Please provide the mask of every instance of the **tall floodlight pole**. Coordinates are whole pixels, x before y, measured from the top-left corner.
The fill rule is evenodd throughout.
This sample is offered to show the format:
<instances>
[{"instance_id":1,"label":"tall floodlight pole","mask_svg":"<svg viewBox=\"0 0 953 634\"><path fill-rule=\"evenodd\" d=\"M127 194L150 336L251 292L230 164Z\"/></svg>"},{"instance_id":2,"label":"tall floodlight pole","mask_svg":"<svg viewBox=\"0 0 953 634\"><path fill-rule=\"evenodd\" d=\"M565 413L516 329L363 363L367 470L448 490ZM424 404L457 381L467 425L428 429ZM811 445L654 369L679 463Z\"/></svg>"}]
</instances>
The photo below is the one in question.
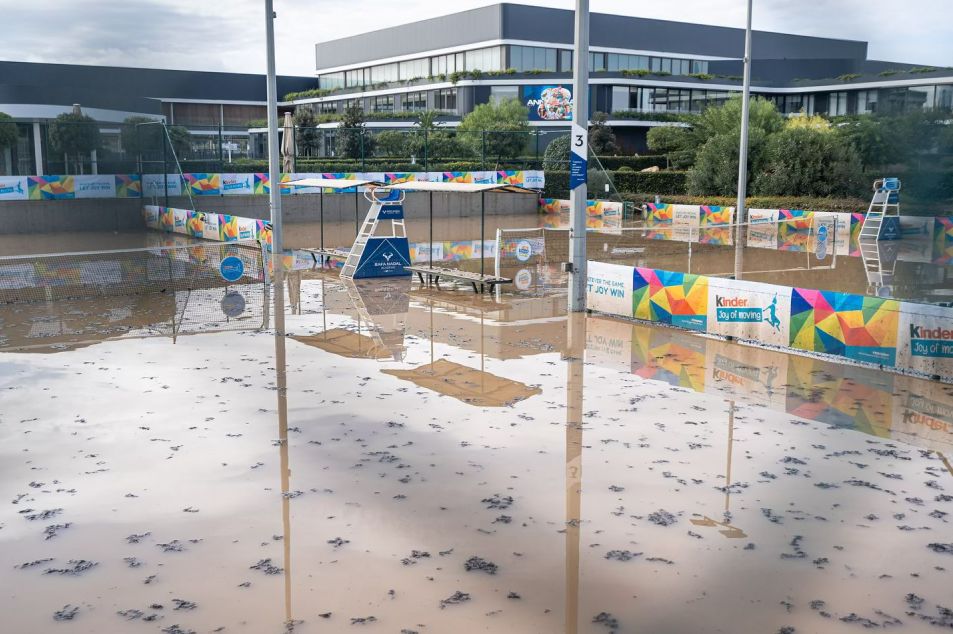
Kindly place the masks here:
<instances>
[{"instance_id":1,"label":"tall floodlight pole","mask_svg":"<svg viewBox=\"0 0 953 634\"><path fill-rule=\"evenodd\" d=\"M283 248L283 234L280 191L279 151L277 109L277 99L274 26L275 13L273 9L273 0L265 0L266 25L267 73L267 113L268 135L268 161L270 192L269 198L270 206L270 216L272 227L272 249L274 254L280 254Z\"/></svg>"},{"instance_id":2,"label":"tall floodlight pole","mask_svg":"<svg viewBox=\"0 0 953 634\"><path fill-rule=\"evenodd\" d=\"M589 96L588 77L589 55L589 0L576 0L573 93L573 115L570 145L570 243L569 275L570 283L568 306L570 312L580 312L586 310L586 286L587 282L586 263L587 176Z\"/></svg>"},{"instance_id":3,"label":"tall floodlight pole","mask_svg":"<svg viewBox=\"0 0 953 634\"><path fill-rule=\"evenodd\" d=\"M743 88L739 158L738 193L735 216L736 229L735 240L735 279L742 279L744 236L744 228L747 216L745 205L747 178L748 137L751 69L752 13L753 0L747 0L747 19L746 23L743 78Z\"/></svg>"}]
</instances>

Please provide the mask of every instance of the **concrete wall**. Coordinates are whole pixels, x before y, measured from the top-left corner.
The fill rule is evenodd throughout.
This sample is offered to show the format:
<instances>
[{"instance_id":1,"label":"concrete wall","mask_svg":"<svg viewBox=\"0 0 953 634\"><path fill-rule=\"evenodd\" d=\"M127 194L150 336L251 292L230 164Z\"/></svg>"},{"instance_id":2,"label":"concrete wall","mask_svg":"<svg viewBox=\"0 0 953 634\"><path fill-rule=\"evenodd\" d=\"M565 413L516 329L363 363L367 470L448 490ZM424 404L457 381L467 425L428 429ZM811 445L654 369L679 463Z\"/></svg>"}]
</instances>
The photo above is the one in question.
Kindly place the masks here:
<instances>
[{"instance_id":1,"label":"concrete wall","mask_svg":"<svg viewBox=\"0 0 953 634\"><path fill-rule=\"evenodd\" d=\"M153 201L136 199L85 199L48 201L0 201L0 234L22 234L70 231L126 231L142 228L141 206ZM268 196L212 196L195 198L195 208L200 211L223 213L245 217L265 219L269 217ZM434 217L474 217L480 214L481 198L480 194L457 194L435 193L433 197ZM537 207L537 196L526 194L490 193L485 195L487 215L502 215L534 213ZM320 219L322 197L317 194L282 196L283 219L288 223L316 221ZM355 214L355 194L328 194L323 197L326 222L353 221ZM409 218L427 218L429 214L429 194L409 192L405 201L405 215ZM169 197L169 206L186 209L192 208L188 197ZM363 219L369 205L362 195L357 195L358 216ZM156 203L164 205L165 201L160 198Z\"/></svg>"}]
</instances>

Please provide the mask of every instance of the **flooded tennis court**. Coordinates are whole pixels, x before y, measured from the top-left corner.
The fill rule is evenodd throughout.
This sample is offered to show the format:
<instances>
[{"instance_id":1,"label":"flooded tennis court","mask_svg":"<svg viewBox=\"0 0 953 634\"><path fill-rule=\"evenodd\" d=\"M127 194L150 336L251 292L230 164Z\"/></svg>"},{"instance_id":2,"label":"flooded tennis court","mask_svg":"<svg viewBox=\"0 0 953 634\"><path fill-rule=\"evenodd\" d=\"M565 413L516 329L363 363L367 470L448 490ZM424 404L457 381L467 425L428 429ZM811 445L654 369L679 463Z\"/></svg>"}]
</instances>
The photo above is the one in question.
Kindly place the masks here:
<instances>
[{"instance_id":1,"label":"flooded tennis court","mask_svg":"<svg viewBox=\"0 0 953 634\"><path fill-rule=\"evenodd\" d=\"M274 285L252 280L240 289L242 311L213 285L148 294L77 298L50 296L0 307L0 563L5 630L20 632L540 632L776 632L937 631L953 628L953 385L601 316L567 316L564 277L553 258L507 265L515 283L493 297L453 288L428 288L409 278L346 282L319 266L278 275ZM590 236L590 257L712 274L730 271L734 249L628 232ZM869 285L861 257L748 247L744 264L751 278L864 293ZM902 256L892 293L905 300L937 302L949 288L950 268L931 255L928 262ZM164 245L170 236L147 233L51 237L32 253L134 248ZM433 241L480 240L480 225L470 220L440 220ZM488 221L487 240L503 229L537 228L546 221L531 215ZM287 238L296 249L315 245L314 227L300 227ZM325 227L325 240L353 240L354 227ZM202 259L186 256L170 267L172 278ZM163 274L150 260L138 265L157 284ZM429 232L410 223L410 241L429 242ZM283 298L283 328L269 304Z\"/></svg>"}]
</instances>

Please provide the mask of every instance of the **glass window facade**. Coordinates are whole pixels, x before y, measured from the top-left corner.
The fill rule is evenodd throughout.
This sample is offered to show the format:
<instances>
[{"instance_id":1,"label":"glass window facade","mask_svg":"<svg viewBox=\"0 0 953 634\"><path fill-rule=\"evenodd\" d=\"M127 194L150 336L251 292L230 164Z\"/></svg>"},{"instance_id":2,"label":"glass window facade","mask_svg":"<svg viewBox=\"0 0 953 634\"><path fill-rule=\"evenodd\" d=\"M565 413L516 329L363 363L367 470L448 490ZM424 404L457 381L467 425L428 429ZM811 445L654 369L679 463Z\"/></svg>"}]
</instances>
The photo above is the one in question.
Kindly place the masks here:
<instances>
[{"instance_id":1,"label":"glass window facade","mask_svg":"<svg viewBox=\"0 0 953 634\"><path fill-rule=\"evenodd\" d=\"M490 90L490 103L498 103L505 100L519 98L519 86L492 86Z\"/></svg>"},{"instance_id":2,"label":"glass window facade","mask_svg":"<svg viewBox=\"0 0 953 634\"><path fill-rule=\"evenodd\" d=\"M492 71L498 71L503 69L502 48L498 46L472 50L465 52L465 70L469 71L478 70L485 72Z\"/></svg>"},{"instance_id":3,"label":"glass window facade","mask_svg":"<svg viewBox=\"0 0 953 634\"><path fill-rule=\"evenodd\" d=\"M419 59L401 62L399 64L399 76L400 80L404 81L412 79L418 79L430 76L430 64L428 58Z\"/></svg>"},{"instance_id":4,"label":"glass window facade","mask_svg":"<svg viewBox=\"0 0 953 634\"><path fill-rule=\"evenodd\" d=\"M435 109L443 111L455 112L457 107L457 88L448 88L436 91L435 98Z\"/></svg>"},{"instance_id":5,"label":"glass window facade","mask_svg":"<svg viewBox=\"0 0 953 634\"><path fill-rule=\"evenodd\" d=\"M384 96L377 96L372 99L372 112L394 112L394 95L386 95Z\"/></svg>"},{"instance_id":6,"label":"glass window facade","mask_svg":"<svg viewBox=\"0 0 953 634\"><path fill-rule=\"evenodd\" d=\"M374 66L369 69L370 73L369 83L374 84L395 82L399 80L399 64L395 63Z\"/></svg>"},{"instance_id":7,"label":"glass window facade","mask_svg":"<svg viewBox=\"0 0 953 634\"><path fill-rule=\"evenodd\" d=\"M514 69L519 72L523 72L531 70L539 70L555 72L557 69L557 50L552 48L517 46L509 46L509 62L508 67Z\"/></svg>"},{"instance_id":8,"label":"glass window facade","mask_svg":"<svg viewBox=\"0 0 953 634\"><path fill-rule=\"evenodd\" d=\"M411 92L404 95L404 105L403 109L407 111L423 111L427 109L427 97L426 92L420 91L416 92Z\"/></svg>"},{"instance_id":9,"label":"glass window facade","mask_svg":"<svg viewBox=\"0 0 953 634\"><path fill-rule=\"evenodd\" d=\"M345 87L345 73L341 72L324 74L319 76L319 89L331 90L343 88Z\"/></svg>"}]
</instances>

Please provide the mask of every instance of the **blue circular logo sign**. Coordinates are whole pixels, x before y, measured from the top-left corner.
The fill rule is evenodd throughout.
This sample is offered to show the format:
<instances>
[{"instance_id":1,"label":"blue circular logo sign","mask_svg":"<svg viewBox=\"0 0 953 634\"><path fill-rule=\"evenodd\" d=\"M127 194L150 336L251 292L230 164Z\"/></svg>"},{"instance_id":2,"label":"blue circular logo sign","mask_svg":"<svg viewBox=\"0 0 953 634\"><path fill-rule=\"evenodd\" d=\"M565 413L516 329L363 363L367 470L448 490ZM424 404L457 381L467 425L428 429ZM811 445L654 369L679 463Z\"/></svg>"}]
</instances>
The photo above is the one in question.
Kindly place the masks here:
<instances>
[{"instance_id":1,"label":"blue circular logo sign","mask_svg":"<svg viewBox=\"0 0 953 634\"><path fill-rule=\"evenodd\" d=\"M516 244L516 258L521 262L525 262L529 260L532 255L532 245L527 240L523 240Z\"/></svg>"},{"instance_id":2,"label":"blue circular logo sign","mask_svg":"<svg viewBox=\"0 0 953 634\"><path fill-rule=\"evenodd\" d=\"M221 307L222 311L226 316L234 318L239 316L244 312L246 305L245 299L241 293L233 291L226 294L221 301Z\"/></svg>"},{"instance_id":3,"label":"blue circular logo sign","mask_svg":"<svg viewBox=\"0 0 953 634\"><path fill-rule=\"evenodd\" d=\"M828 229L827 225L821 225L817 231L817 239L820 241L826 241L828 234Z\"/></svg>"},{"instance_id":4,"label":"blue circular logo sign","mask_svg":"<svg viewBox=\"0 0 953 634\"><path fill-rule=\"evenodd\" d=\"M229 282L234 282L240 279L244 274L244 265L241 259L235 256L228 256L221 261L220 268L220 273L223 279Z\"/></svg>"}]
</instances>

